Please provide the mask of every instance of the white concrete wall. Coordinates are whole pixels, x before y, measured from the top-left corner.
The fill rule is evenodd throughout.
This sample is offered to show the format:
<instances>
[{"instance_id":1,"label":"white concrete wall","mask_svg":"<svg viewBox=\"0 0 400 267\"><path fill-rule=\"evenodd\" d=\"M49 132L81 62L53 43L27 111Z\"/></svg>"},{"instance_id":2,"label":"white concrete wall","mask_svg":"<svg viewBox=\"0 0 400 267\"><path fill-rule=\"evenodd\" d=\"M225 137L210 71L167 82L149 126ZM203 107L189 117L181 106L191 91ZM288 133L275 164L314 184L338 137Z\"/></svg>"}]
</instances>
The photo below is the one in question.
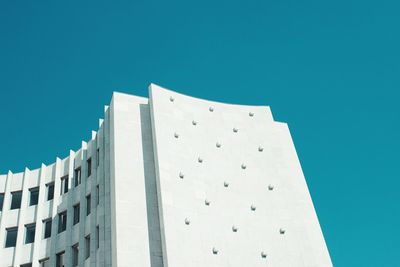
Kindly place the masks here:
<instances>
[{"instance_id":1,"label":"white concrete wall","mask_svg":"<svg viewBox=\"0 0 400 267\"><path fill-rule=\"evenodd\" d=\"M285 266L289 267L332 266L329 256L300 165L286 124L273 121L270 109L265 107L231 105L192 98L164 89L152 84L150 90L151 110L158 185L164 259L164 266L174 267L197 266ZM237 227L237 232L232 231L232 226ZM218 250L218 254L213 254L213 248ZM211 201L209 205L204 204L206 200ZM266 253L266 258L262 257L261 252ZM252 204L257 209L251 210ZM223 183L230 183L227 187ZM269 190L270 185L275 188Z\"/></svg>"}]
</instances>

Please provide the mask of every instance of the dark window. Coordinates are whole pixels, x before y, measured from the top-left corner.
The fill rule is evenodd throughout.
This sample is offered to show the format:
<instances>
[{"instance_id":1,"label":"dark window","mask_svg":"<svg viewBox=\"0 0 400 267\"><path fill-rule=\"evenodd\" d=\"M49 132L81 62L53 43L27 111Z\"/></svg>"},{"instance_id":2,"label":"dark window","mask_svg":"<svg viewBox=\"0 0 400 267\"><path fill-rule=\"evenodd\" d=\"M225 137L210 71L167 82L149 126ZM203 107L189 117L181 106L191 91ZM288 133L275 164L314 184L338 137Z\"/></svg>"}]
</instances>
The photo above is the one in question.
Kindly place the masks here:
<instances>
[{"instance_id":1,"label":"dark window","mask_svg":"<svg viewBox=\"0 0 400 267\"><path fill-rule=\"evenodd\" d=\"M18 229L19 228L16 227L12 228L6 229L7 233L6 242L5 246L6 248L11 247L15 247L16 243L17 236L18 230Z\"/></svg>"},{"instance_id":2,"label":"dark window","mask_svg":"<svg viewBox=\"0 0 400 267\"><path fill-rule=\"evenodd\" d=\"M72 246L72 266L75 267L79 265L79 244L74 244L76 245Z\"/></svg>"},{"instance_id":3,"label":"dark window","mask_svg":"<svg viewBox=\"0 0 400 267\"><path fill-rule=\"evenodd\" d=\"M96 155L96 160L97 168L99 166L100 158L100 150L101 149L97 148Z\"/></svg>"},{"instance_id":4,"label":"dark window","mask_svg":"<svg viewBox=\"0 0 400 267\"><path fill-rule=\"evenodd\" d=\"M86 211L87 211L86 213L88 216L91 212L91 196L90 194L86 196Z\"/></svg>"},{"instance_id":5,"label":"dark window","mask_svg":"<svg viewBox=\"0 0 400 267\"><path fill-rule=\"evenodd\" d=\"M61 252L57 254L56 257L56 267L65 267L65 262L64 255L65 257L65 252Z\"/></svg>"},{"instance_id":6,"label":"dark window","mask_svg":"<svg viewBox=\"0 0 400 267\"><path fill-rule=\"evenodd\" d=\"M73 225L74 225L78 223L79 223L80 219L80 204L77 204L73 206L74 210Z\"/></svg>"},{"instance_id":7,"label":"dark window","mask_svg":"<svg viewBox=\"0 0 400 267\"><path fill-rule=\"evenodd\" d=\"M67 212L63 212L59 214L58 229L58 233L60 233L66 230L67 220Z\"/></svg>"},{"instance_id":8,"label":"dark window","mask_svg":"<svg viewBox=\"0 0 400 267\"><path fill-rule=\"evenodd\" d=\"M46 185L47 187L47 200L52 200L54 197L54 182L50 183Z\"/></svg>"},{"instance_id":9,"label":"dark window","mask_svg":"<svg viewBox=\"0 0 400 267\"><path fill-rule=\"evenodd\" d=\"M12 192L11 195L12 193L12 198L11 209L19 209L21 205L22 191L18 191L16 192Z\"/></svg>"},{"instance_id":10,"label":"dark window","mask_svg":"<svg viewBox=\"0 0 400 267\"><path fill-rule=\"evenodd\" d=\"M39 263L40 267L50 267L50 265L49 258L47 258L39 260Z\"/></svg>"},{"instance_id":11,"label":"dark window","mask_svg":"<svg viewBox=\"0 0 400 267\"><path fill-rule=\"evenodd\" d=\"M81 185L81 167L79 167L75 169L74 172L74 182L76 188L80 183Z\"/></svg>"},{"instance_id":12,"label":"dark window","mask_svg":"<svg viewBox=\"0 0 400 267\"><path fill-rule=\"evenodd\" d=\"M26 230L25 243L26 244L33 243L35 240L35 224L31 224L29 225L25 225Z\"/></svg>"},{"instance_id":13,"label":"dark window","mask_svg":"<svg viewBox=\"0 0 400 267\"><path fill-rule=\"evenodd\" d=\"M43 221L44 225L44 239L49 238L51 235L52 223L52 219L48 219Z\"/></svg>"},{"instance_id":14,"label":"dark window","mask_svg":"<svg viewBox=\"0 0 400 267\"><path fill-rule=\"evenodd\" d=\"M32 263L28 263L20 265L20 267L32 267Z\"/></svg>"},{"instance_id":15,"label":"dark window","mask_svg":"<svg viewBox=\"0 0 400 267\"><path fill-rule=\"evenodd\" d=\"M99 239L99 226L97 226L96 229L96 244L97 250L99 247L100 242Z\"/></svg>"},{"instance_id":16,"label":"dark window","mask_svg":"<svg viewBox=\"0 0 400 267\"><path fill-rule=\"evenodd\" d=\"M2 211L3 207L4 197L4 193L1 193L0 196L0 211Z\"/></svg>"},{"instance_id":17,"label":"dark window","mask_svg":"<svg viewBox=\"0 0 400 267\"><path fill-rule=\"evenodd\" d=\"M85 259L89 258L90 256L90 235L89 235L85 237Z\"/></svg>"},{"instance_id":18,"label":"dark window","mask_svg":"<svg viewBox=\"0 0 400 267\"><path fill-rule=\"evenodd\" d=\"M68 192L68 179L69 181L68 175L61 177L61 185L60 190L61 188L60 192L60 195L64 194Z\"/></svg>"},{"instance_id":19,"label":"dark window","mask_svg":"<svg viewBox=\"0 0 400 267\"><path fill-rule=\"evenodd\" d=\"M37 188L32 188L28 191L30 191L30 206L35 205L39 204L38 203L39 189L39 187L35 187Z\"/></svg>"},{"instance_id":20,"label":"dark window","mask_svg":"<svg viewBox=\"0 0 400 267\"><path fill-rule=\"evenodd\" d=\"M97 185L96 188L96 205L99 205L100 195L99 185Z\"/></svg>"},{"instance_id":21,"label":"dark window","mask_svg":"<svg viewBox=\"0 0 400 267\"><path fill-rule=\"evenodd\" d=\"M92 161L90 157L88 160L87 158L87 176L88 178L91 174L92 165Z\"/></svg>"}]
</instances>

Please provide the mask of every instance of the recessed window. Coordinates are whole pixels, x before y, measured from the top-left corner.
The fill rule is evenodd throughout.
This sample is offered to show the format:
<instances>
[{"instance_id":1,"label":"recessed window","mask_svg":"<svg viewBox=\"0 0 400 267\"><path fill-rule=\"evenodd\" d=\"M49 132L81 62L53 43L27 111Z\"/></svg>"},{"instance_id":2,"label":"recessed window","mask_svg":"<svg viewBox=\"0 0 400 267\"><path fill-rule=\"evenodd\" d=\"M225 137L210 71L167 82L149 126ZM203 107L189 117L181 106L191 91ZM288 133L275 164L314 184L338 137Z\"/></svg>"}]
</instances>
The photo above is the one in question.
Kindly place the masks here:
<instances>
[{"instance_id":1,"label":"recessed window","mask_svg":"<svg viewBox=\"0 0 400 267\"><path fill-rule=\"evenodd\" d=\"M68 184L69 180L68 175L64 175L66 176L61 177L61 184L60 191L60 195L62 195L68 192Z\"/></svg>"},{"instance_id":2,"label":"recessed window","mask_svg":"<svg viewBox=\"0 0 400 267\"><path fill-rule=\"evenodd\" d=\"M180 172L179 175L179 176L182 180L184 177L184 173Z\"/></svg>"},{"instance_id":3,"label":"recessed window","mask_svg":"<svg viewBox=\"0 0 400 267\"><path fill-rule=\"evenodd\" d=\"M100 161L100 148L97 148L96 153L96 165L98 168Z\"/></svg>"},{"instance_id":4,"label":"recessed window","mask_svg":"<svg viewBox=\"0 0 400 267\"><path fill-rule=\"evenodd\" d=\"M52 219L50 218L48 219L47 219L43 221L44 229L44 239L48 239L47 238L51 237L52 227Z\"/></svg>"},{"instance_id":5,"label":"recessed window","mask_svg":"<svg viewBox=\"0 0 400 267\"><path fill-rule=\"evenodd\" d=\"M86 196L86 215L89 215L91 212L91 196L90 194Z\"/></svg>"},{"instance_id":6,"label":"recessed window","mask_svg":"<svg viewBox=\"0 0 400 267\"><path fill-rule=\"evenodd\" d=\"M59 253L56 256L56 267L65 267L65 253L64 251Z\"/></svg>"},{"instance_id":7,"label":"recessed window","mask_svg":"<svg viewBox=\"0 0 400 267\"><path fill-rule=\"evenodd\" d=\"M200 163L204 162L203 161L203 160L200 156L198 159L199 164Z\"/></svg>"},{"instance_id":8,"label":"recessed window","mask_svg":"<svg viewBox=\"0 0 400 267\"><path fill-rule=\"evenodd\" d=\"M58 218L59 222L58 220L58 233L60 233L66 230L67 222L67 212L65 211L66 212L59 213Z\"/></svg>"},{"instance_id":9,"label":"recessed window","mask_svg":"<svg viewBox=\"0 0 400 267\"><path fill-rule=\"evenodd\" d=\"M205 200L205 205L209 206L210 204L210 200L206 199Z\"/></svg>"},{"instance_id":10,"label":"recessed window","mask_svg":"<svg viewBox=\"0 0 400 267\"><path fill-rule=\"evenodd\" d=\"M187 218L185 218L185 224L188 225L190 224L190 220Z\"/></svg>"},{"instance_id":11,"label":"recessed window","mask_svg":"<svg viewBox=\"0 0 400 267\"><path fill-rule=\"evenodd\" d=\"M248 167L244 164L242 164L241 167L242 169L246 169Z\"/></svg>"},{"instance_id":12,"label":"recessed window","mask_svg":"<svg viewBox=\"0 0 400 267\"><path fill-rule=\"evenodd\" d=\"M212 112L214 111L214 107L210 106L212 107L209 107L209 111Z\"/></svg>"},{"instance_id":13,"label":"recessed window","mask_svg":"<svg viewBox=\"0 0 400 267\"><path fill-rule=\"evenodd\" d=\"M88 159L87 160L87 176L88 178L91 174L92 168L92 159L90 158Z\"/></svg>"},{"instance_id":14,"label":"recessed window","mask_svg":"<svg viewBox=\"0 0 400 267\"><path fill-rule=\"evenodd\" d=\"M218 252L219 252L217 248L213 247L212 252L214 255L218 254Z\"/></svg>"},{"instance_id":15,"label":"recessed window","mask_svg":"<svg viewBox=\"0 0 400 267\"><path fill-rule=\"evenodd\" d=\"M274 188L274 186L270 184L269 186L268 184L268 188L271 192Z\"/></svg>"},{"instance_id":16,"label":"recessed window","mask_svg":"<svg viewBox=\"0 0 400 267\"><path fill-rule=\"evenodd\" d=\"M77 187L80 183L81 185L81 167L77 167L74 171L74 186Z\"/></svg>"},{"instance_id":17,"label":"recessed window","mask_svg":"<svg viewBox=\"0 0 400 267\"><path fill-rule=\"evenodd\" d=\"M50 267L50 263L49 258L47 258L39 260L39 263L40 267Z\"/></svg>"},{"instance_id":18,"label":"recessed window","mask_svg":"<svg viewBox=\"0 0 400 267\"><path fill-rule=\"evenodd\" d=\"M30 192L30 206L35 205L39 204L38 203L39 189L39 187L35 187L37 188L33 188L29 190Z\"/></svg>"},{"instance_id":19,"label":"recessed window","mask_svg":"<svg viewBox=\"0 0 400 267\"><path fill-rule=\"evenodd\" d=\"M179 138L179 134L175 132L174 135L175 138Z\"/></svg>"},{"instance_id":20,"label":"recessed window","mask_svg":"<svg viewBox=\"0 0 400 267\"><path fill-rule=\"evenodd\" d=\"M78 243L72 246L72 266L74 267L79 266L79 245Z\"/></svg>"},{"instance_id":21,"label":"recessed window","mask_svg":"<svg viewBox=\"0 0 400 267\"><path fill-rule=\"evenodd\" d=\"M170 99L169 97L170 102L174 102L175 98L174 100L174 97L170 96Z\"/></svg>"},{"instance_id":22,"label":"recessed window","mask_svg":"<svg viewBox=\"0 0 400 267\"><path fill-rule=\"evenodd\" d=\"M26 244L33 243L35 239L35 232L36 226L35 224L31 224L29 225L25 225L26 230L25 243Z\"/></svg>"},{"instance_id":23,"label":"recessed window","mask_svg":"<svg viewBox=\"0 0 400 267\"><path fill-rule=\"evenodd\" d=\"M47 191L47 200L52 200L54 197L54 182L51 183L47 184L46 183Z\"/></svg>"},{"instance_id":24,"label":"recessed window","mask_svg":"<svg viewBox=\"0 0 400 267\"><path fill-rule=\"evenodd\" d=\"M85 237L85 259L88 259L90 256L90 235L89 235Z\"/></svg>"},{"instance_id":25,"label":"recessed window","mask_svg":"<svg viewBox=\"0 0 400 267\"><path fill-rule=\"evenodd\" d=\"M220 148L221 147L221 143L217 142L216 145L217 148Z\"/></svg>"},{"instance_id":26,"label":"recessed window","mask_svg":"<svg viewBox=\"0 0 400 267\"><path fill-rule=\"evenodd\" d=\"M254 205L255 204L251 205L251 210L254 211L256 210L256 206Z\"/></svg>"},{"instance_id":27,"label":"recessed window","mask_svg":"<svg viewBox=\"0 0 400 267\"><path fill-rule=\"evenodd\" d=\"M96 248L99 249L100 240L99 233L99 226L96 226Z\"/></svg>"},{"instance_id":28,"label":"recessed window","mask_svg":"<svg viewBox=\"0 0 400 267\"><path fill-rule=\"evenodd\" d=\"M0 193L0 210L1 212L3 208L4 198L4 193Z\"/></svg>"},{"instance_id":29,"label":"recessed window","mask_svg":"<svg viewBox=\"0 0 400 267\"><path fill-rule=\"evenodd\" d=\"M237 226L233 225L232 227L232 231L235 232L239 231L238 230Z\"/></svg>"},{"instance_id":30,"label":"recessed window","mask_svg":"<svg viewBox=\"0 0 400 267\"><path fill-rule=\"evenodd\" d=\"M280 233L281 234L285 234L286 230L282 228L281 227L279 231Z\"/></svg>"},{"instance_id":31,"label":"recessed window","mask_svg":"<svg viewBox=\"0 0 400 267\"><path fill-rule=\"evenodd\" d=\"M268 257L267 256L267 255L263 250L261 253L261 257L264 258Z\"/></svg>"},{"instance_id":32,"label":"recessed window","mask_svg":"<svg viewBox=\"0 0 400 267\"><path fill-rule=\"evenodd\" d=\"M22 191L15 191L17 192L13 192L11 193L12 199L11 206L11 210L15 209L19 209L21 206Z\"/></svg>"},{"instance_id":33,"label":"recessed window","mask_svg":"<svg viewBox=\"0 0 400 267\"><path fill-rule=\"evenodd\" d=\"M73 225L77 224L78 222L79 224L80 218L80 204L77 204L73 206L74 214L73 221Z\"/></svg>"},{"instance_id":34,"label":"recessed window","mask_svg":"<svg viewBox=\"0 0 400 267\"><path fill-rule=\"evenodd\" d=\"M100 192L99 185L97 185L96 188L96 205L99 205L100 197Z\"/></svg>"},{"instance_id":35,"label":"recessed window","mask_svg":"<svg viewBox=\"0 0 400 267\"><path fill-rule=\"evenodd\" d=\"M195 127L197 125L197 121L193 120L192 123Z\"/></svg>"},{"instance_id":36,"label":"recessed window","mask_svg":"<svg viewBox=\"0 0 400 267\"><path fill-rule=\"evenodd\" d=\"M18 230L17 226L12 228L10 228L6 229L7 234L6 238L6 242L5 246L6 248L11 247L15 247L16 243L17 236Z\"/></svg>"},{"instance_id":37,"label":"recessed window","mask_svg":"<svg viewBox=\"0 0 400 267\"><path fill-rule=\"evenodd\" d=\"M224 183L224 187L228 187L229 185L229 183L225 181Z\"/></svg>"},{"instance_id":38,"label":"recessed window","mask_svg":"<svg viewBox=\"0 0 400 267\"><path fill-rule=\"evenodd\" d=\"M253 112L249 112L249 116L252 117L254 116L254 113Z\"/></svg>"},{"instance_id":39,"label":"recessed window","mask_svg":"<svg viewBox=\"0 0 400 267\"><path fill-rule=\"evenodd\" d=\"M238 132L238 129L237 128L233 128L233 132L236 133Z\"/></svg>"},{"instance_id":40,"label":"recessed window","mask_svg":"<svg viewBox=\"0 0 400 267\"><path fill-rule=\"evenodd\" d=\"M259 146L258 149L259 152L261 152L265 149L261 146Z\"/></svg>"}]
</instances>

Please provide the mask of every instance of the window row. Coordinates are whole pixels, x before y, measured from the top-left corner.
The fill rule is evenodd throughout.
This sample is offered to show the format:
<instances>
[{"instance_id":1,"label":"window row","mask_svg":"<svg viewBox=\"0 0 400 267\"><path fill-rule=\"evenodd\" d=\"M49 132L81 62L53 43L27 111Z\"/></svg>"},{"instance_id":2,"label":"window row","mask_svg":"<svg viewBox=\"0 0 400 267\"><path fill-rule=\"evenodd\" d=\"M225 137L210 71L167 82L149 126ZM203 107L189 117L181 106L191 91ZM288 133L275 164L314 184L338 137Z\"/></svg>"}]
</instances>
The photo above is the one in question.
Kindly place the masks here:
<instances>
[{"instance_id":1,"label":"window row","mask_svg":"<svg viewBox=\"0 0 400 267\"><path fill-rule=\"evenodd\" d=\"M15 192L11 192L11 203L10 208L11 210L16 209L20 209L21 205L22 195L22 191L13 191ZM36 188L30 188L29 191L29 206L37 205L38 204L39 196L39 187L34 187ZM54 197L54 182L53 182L46 184L47 198L48 201L53 199ZM61 191L60 193L61 195L67 192L68 192L68 176L63 176L65 177L61 177ZM3 209L4 199L4 193L0 193L0 211L4 210ZM97 194L97 203L99 200L99 188L98 184L96 188ZM79 169L79 176L74 176L76 177L80 177L80 168ZM74 186L77 186L76 182ZM80 178L79 179L79 184L80 182Z\"/></svg>"},{"instance_id":2,"label":"window row","mask_svg":"<svg viewBox=\"0 0 400 267\"><path fill-rule=\"evenodd\" d=\"M17 238L18 231L17 227L6 228L7 233L5 247L15 247ZM27 244L35 242L35 234L36 224L34 223L25 225L25 239L24 243ZM67 210L58 214L58 233L64 232L67 227ZM50 218L43 221L43 238L45 239L51 237L52 225L52 219ZM80 203L73 206L73 225L79 223L80 219ZM91 196L90 194L86 196L86 216L90 215L91 211Z\"/></svg>"},{"instance_id":3,"label":"window row","mask_svg":"<svg viewBox=\"0 0 400 267\"><path fill-rule=\"evenodd\" d=\"M80 247L78 242L71 247L72 251L72 266L74 267L79 266L79 259ZM66 263L65 255L65 251L63 251L56 254L56 267L64 267ZM85 246L84 251L85 255L84 260L88 259L90 256L90 252L91 248L90 245L91 239L89 234L85 238ZM50 265L50 260L49 258L46 258L39 260L39 266L42 267L49 267ZM99 228L97 225L96 230L96 249L99 249ZM20 265L20 267L32 267L32 263L28 263Z\"/></svg>"}]
</instances>

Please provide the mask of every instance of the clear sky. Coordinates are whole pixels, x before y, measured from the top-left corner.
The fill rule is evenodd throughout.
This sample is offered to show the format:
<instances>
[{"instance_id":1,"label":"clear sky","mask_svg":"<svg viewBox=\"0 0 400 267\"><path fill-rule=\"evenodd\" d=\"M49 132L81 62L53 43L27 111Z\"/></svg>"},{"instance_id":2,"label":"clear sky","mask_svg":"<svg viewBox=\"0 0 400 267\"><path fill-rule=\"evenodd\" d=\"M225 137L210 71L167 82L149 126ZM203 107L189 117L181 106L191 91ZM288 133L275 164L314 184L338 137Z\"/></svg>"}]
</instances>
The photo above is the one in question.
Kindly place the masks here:
<instances>
[{"instance_id":1,"label":"clear sky","mask_svg":"<svg viewBox=\"0 0 400 267\"><path fill-rule=\"evenodd\" d=\"M271 105L275 120L288 122L331 255L334 266L367 267L400 266L400 74L400 2L395 0L275 1L261 0L251 1L207 1L108 1L4 1L0 5L0 172L20 172L26 166L31 169L54 162L56 156L66 157L70 149L77 150L83 140L89 139L91 131L97 129L98 121L114 90L146 96L148 83L153 82L182 93L213 100L242 104Z\"/></svg>"}]
</instances>

